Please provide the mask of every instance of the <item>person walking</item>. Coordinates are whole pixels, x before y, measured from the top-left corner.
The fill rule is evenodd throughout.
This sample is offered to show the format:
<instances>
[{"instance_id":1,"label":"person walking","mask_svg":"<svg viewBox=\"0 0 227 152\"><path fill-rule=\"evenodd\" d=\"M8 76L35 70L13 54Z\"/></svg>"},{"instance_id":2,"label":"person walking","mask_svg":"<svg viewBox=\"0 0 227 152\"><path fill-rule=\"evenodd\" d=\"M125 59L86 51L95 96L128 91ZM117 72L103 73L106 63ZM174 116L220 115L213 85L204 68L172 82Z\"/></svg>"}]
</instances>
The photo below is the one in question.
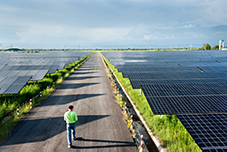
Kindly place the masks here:
<instances>
[{"instance_id":1,"label":"person walking","mask_svg":"<svg viewBox=\"0 0 227 152\"><path fill-rule=\"evenodd\" d=\"M73 140L76 140L76 132L75 128L76 126L76 122L78 119L76 112L73 111L73 107L74 109L73 105L71 105L68 107L68 111L66 113L65 111L64 118L65 122L66 120L67 126L66 125L67 132L68 148L71 148L72 146L72 140L71 133L73 136ZM71 132L72 130L72 134Z\"/></svg>"}]
</instances>

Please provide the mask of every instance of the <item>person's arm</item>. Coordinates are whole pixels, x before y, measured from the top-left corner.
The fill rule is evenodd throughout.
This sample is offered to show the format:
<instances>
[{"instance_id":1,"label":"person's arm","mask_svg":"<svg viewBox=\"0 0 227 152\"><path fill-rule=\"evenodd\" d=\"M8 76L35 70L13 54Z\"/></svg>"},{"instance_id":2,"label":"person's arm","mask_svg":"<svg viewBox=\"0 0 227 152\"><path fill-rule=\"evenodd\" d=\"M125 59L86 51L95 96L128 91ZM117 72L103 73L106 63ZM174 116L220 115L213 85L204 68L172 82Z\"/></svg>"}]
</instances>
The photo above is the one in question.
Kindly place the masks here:
<instances>
[{"instance_id":1,"label":"person's arm","mask_svg":"<svg viewBox=\"0 0 227 152\"><path fill-rule=\"evenodd\" d=\"M75 112L75 123L78 119L77 114Z\"/></svg>"},{"instance_id":2,"label":"person's arm","mask_svg":"<svg viewBox=\"0 0 227 152\"><path fill-rule=\"evenodd\" d=\"M64 116L64 120L67 121L66 114L65 112Z\"/></svg>"}]
</instances>

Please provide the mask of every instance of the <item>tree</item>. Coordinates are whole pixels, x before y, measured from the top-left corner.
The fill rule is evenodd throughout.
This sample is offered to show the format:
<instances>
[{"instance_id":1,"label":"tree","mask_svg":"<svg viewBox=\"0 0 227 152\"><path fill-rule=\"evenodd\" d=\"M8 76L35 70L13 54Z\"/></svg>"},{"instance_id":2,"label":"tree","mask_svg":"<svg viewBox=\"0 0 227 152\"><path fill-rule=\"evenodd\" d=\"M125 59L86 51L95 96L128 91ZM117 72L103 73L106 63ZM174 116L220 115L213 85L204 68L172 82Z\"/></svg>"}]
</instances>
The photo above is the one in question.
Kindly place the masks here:
<instances>
[{"instance_id":1,"label":"tree","mask_svg":"<svg viewBox=\"0 0 227 152\"><path fill-rule=\"evenodd\" d=\"M215 45L212 49L215 50L219 50L219 45Z\"/></svg>"},{"instance_id":2,"label":"tree","mask_svg":"<svg viewBox=\"0 0 227 152\"><path fill-rule=\"evenodd\" d=\"M202 50L211 50L211 46L207 43L203 44Z\"/></svg>"},{"instance_id":3,"label":"tree","mask_svg":"<svg viewBox=\"0 0 227 152\"><path fill-rule=\"evenodd\" d=\"M10 48L8 49L4 50L6 51L21 51L21 49L17 48Z\"/></svg>"}]
</instances>

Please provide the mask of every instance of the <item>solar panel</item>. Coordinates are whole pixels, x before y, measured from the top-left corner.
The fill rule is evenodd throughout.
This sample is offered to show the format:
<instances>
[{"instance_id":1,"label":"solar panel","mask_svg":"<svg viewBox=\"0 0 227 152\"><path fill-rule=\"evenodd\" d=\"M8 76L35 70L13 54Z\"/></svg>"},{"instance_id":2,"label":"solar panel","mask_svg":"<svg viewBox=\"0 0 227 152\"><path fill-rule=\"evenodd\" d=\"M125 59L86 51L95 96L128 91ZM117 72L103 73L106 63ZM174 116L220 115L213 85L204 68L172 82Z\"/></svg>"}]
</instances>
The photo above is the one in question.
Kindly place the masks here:
<instances>
[{"instance_id":1,"label":"solar panel","mask_svg":"<svg viewBox=\"0 0 227 152\"><path fill-rule=\"evenodd\" d=\"M31 70L41 70L43 65L34 65L34 68Z\"/></svg>"},{"instance_id":2,"label":"solar panel","mask_svg":"<svg viewBox=\"0 0 227 152\"><path fill-rule=\"evenodd\" d=\"M6 77L1 77L0 75L0 84L5 78Z\"/></svg>"},{"instance_id":3,"label":"solar panel","mask_svg":"<svg viewBox=\"0 0 227 152\"><path fill-rule=\"evenodd\" d=\"M0 64L0 70L4 68L5 67L1 64L4 62L0 62L1 66Z\"/></svg>"},{"instance_id":4,"label":"solar panel","mask_svg":"<svg viewBox=\"0 0 227 152\"><path fill-rule=\"evenodd\" d=\"M19 66L18 66L12 65L14 66L11 66L10 70L9 68L10 71L14 70L18 70L19 68Z\"/></svg>"},{"instance_id":5,"label":"solar panel","mask_svg":"<svg viewBox=\"0 0 227 152\"><path fill-rule=\"evenodd\" d=\"M30 80L31 76L20 76L12 83L15 84L21 84L19 83L25 84Z\"/></svg>"},{"instance_id":6,"label":"solar panel","mask_svg":"<svg viewBox=\"0 0 227 152\"><path fill-rule=\"evenodd\" d=\"M212 114L193 114L181 115L177 115L180 120L185 127L198 145L203 151L210 151L214 150L219 151L227 151L227 113L214 113Z\"/></svg>"},{"instance_id":7,"label":"solar panel","mask_svg":"<svg viewBox=\"0 0 227 152\"><path fill-rule=\"evenodd\" d=\"M7 75L8 76L13 76L17 75L18 72L19 74L19 70L10 70L9 74L8 72Z\"/></svg>"},{"instance_id":8,"label":"solar panel","mask_svg":"<svg viewBox=\"0 0 227 152\"><path fill-rule=\"evenodd\" d=\"M17 77L6 77L1 83L1 84L5 84L10 85L11 84L19 78Z\"/></svg>"},{"instance_id":9,"label":"solar panel","mask_svg":"<svg viewBox=\"0 0 227 152\"><path fill-rule=\"evenodd\" d=\"M26 65L20 65L18 68L18 70L25 70L30 66Z\"/></svg>"},{"instance_id":10,"label":"solar panel","mask_svg":"<svg viewBox=\"0 0 227 152\"><path fill-rule=\"evenodd\" d=\"M25 85L27 83L23 83L19 84L14 84L9 86L4 92L4 94L18 94Z\"/></svg>"},{"instance_id":11,"label":"solar panel","mask_svg":"<svg viewBox=\"0 0 227 152\"><path fill-rule=\"evenodd\" d=\"M0 84L0 94L4 94L7 89L10 85L4 84Z\"/></svg>"},{"instance_id":12,"label":"solar panel","mask_svg":"<svg viewBox=\"0 0 227 152\"><path fill-rule=\"evenodd\" d=\"M57 72L56 71L56 69L49 69L47 73L49 74Z\"/></svg>"},{"instance_id":13,"label":"solar panel","mask_svg":"<svg viewBox=\"0 0 227 152\"><path fill-rule=\"evenodd\" d=\"M24 86L30 79L32 77L28 76L16 76L12 77L0 77L0 94L16 94L20 92L20 91Z\"/></svg>"},{"instance_id":14,"label":"solar panel","mask_svg":"<svg viewBox=\"0 0 227 152\"><path fill-rule=\"evenodd\" d=\"M28 65L30 66L26 66L25 70L33 70L37 68L33 65Z\"/></svg>"},{"instance_id":15,"label":"solar panel","mask_svg":"<svg viewBox=\"0 0 227 152\"><path fill-rule=\"evenodd\" d=\"M49 70L39 70L37 73L32 76L31 81L38 80L42 80Z\"/></svg>"},{"instance_id":16,"label":"solar panel","mask_svg":"<svg viewBox=\"0 0 227 152\"><path fill-rule=\"evenodd\" d=\"M65 63L59 63L57 70L58 69L59 70L64 68L65 67Z\"/></svg>"},{"instance_id":17,"label":"solar panel","mask_svg":"<svg viewBox=\"0 0 227 152\"><path fill-rule=\"evenodd\" d=\"M31 71L29 70L20 70L18 74L17 72L17 76L25 76Z\"/></svg>"}]
</instances>

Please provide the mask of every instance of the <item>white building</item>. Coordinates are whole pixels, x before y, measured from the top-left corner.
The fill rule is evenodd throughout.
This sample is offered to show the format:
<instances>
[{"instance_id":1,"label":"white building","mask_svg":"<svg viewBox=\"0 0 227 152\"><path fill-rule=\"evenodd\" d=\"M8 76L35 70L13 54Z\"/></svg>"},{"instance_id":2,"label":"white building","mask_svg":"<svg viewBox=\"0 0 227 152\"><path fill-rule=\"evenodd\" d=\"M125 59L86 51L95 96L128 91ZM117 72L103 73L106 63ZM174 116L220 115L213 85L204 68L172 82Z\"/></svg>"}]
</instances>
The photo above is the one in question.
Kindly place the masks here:
<instances>
[{"instance_id":1,"label":"white building","mask_svg":"<svg viewBox=\"0 0 227 152\"><path fill-rule=\"evenodd\" d=\"M227 48L224 47L224 40L220 40L219 43L219 50L227 50Z\"/></svg>"}]
</instances>

